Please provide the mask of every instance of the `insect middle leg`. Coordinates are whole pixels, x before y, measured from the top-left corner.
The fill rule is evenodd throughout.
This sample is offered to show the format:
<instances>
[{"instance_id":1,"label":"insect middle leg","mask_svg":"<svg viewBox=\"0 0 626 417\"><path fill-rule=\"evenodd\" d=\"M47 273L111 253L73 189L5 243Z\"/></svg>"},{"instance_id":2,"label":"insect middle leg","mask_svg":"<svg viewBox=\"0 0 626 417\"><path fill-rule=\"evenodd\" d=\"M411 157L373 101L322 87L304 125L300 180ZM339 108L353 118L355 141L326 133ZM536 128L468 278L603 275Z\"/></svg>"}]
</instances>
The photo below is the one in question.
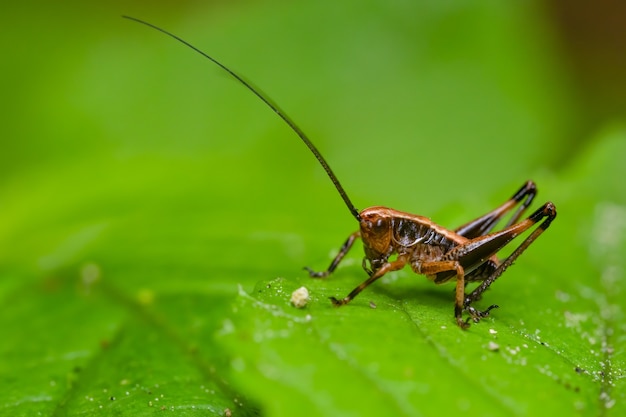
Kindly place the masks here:
<instances>
[{"instance_id":1,"label":"insect middle leg","mask_svg":"<svg viewBox=\"0 0 626 417\"><path fill-rule=\"evenodd\" d=\"M461 328L466 329L470 325L462 319L462 314L464 309L465 293L465 273L464 269L458 261L454 260L443 260L439 261L413 262L411 264L412 269L417 273L432 277L436 277L438 273L449 272L456 273L455 307L455 316L457 323Z\"/></svg>"},{"instance_id":2,"label":"insect middle leg","mask_svg":"<svg viewBox=\"0 0 626 417\"><path fill-rule=\"evenodd\" d=\"M448 260L420 261L419 258L411 262L412 269L418 274L422 274L434 279L436 283L448 282L453 276L456 280L455 299L455 306L454 313L457 325L463 329L469 328L469 319L463 321L463 311L468 311L471 317L477 321L481 318L488 316L490 310L499 307L493 304L484 311L479 311L475 309L470 310L466 308L465 304L466 298L465 293L466 275L465 270L460 261L456 260ZM442 279L439 277L446 277Z\"/></svg>"},{"instance_id":3,"label":"insect middle leg","mask_svg":"<svg viewBox=\"0 0 626 417\"><path fill-rule=\"evenodd\" d=\"M323 271L317 272L308 267L303 268L309 273L309 277L318 278L322 278L326 277L332 273L336 268L341 261L345 256L353 245L356 239L360 237L360 232L358 231L351 234L342 246L337 254L329 266L327 270Z\"/></svg>"}]
</instances>

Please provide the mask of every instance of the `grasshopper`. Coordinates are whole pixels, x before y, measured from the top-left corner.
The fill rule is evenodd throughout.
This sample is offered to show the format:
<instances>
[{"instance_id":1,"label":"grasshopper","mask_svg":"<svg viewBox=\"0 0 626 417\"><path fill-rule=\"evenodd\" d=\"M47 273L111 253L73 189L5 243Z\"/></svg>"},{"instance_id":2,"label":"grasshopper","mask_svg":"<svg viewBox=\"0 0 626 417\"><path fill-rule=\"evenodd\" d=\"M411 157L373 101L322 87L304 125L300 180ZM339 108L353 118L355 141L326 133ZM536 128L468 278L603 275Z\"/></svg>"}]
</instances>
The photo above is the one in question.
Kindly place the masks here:
<instances>
[{"instance_id":1,"label":"grasshopper","mask_svg":"<svg viewBox=\"0 0 626 417\"><path fill-rule=\"evenodd\" d=\"M306 135L281 108L233 71L215 59L181 38L157 26L133 17L123 17L148 26L161 32L192 49L218 66L248 89L262 101L292 129L318 160L340 195L351 214L359 224L359 230L349 236L327 269L320 273L305 267L312 278L324 278L331 275L359 237L363 242L365 255L361 264L369 277L343 298L330 297L332 304L337 307L347 304L368 286L389 272L399 270L408 265L415 273L424 275L436 284L442 284L452 280L456 281L454 316L459 327L466 330L470 325L470 321L478 322L498 306L493 304L481 311L471 305L481 299L482 295L538 236L547 229L556 216L556 209L554 203L548 202L524 219L520 220L536 195L537 189L534 182L528 181L503 204L480 217L452 230L442 227L425 217L381 206L370 207L360 211L356 209L336 176L325 159ZM519 235L530 229L540 223L519 245L509 256L503 259L498 258L497 253ZM513 210L511 217L502 230L492 231L501 218ZM481 282L471 293L465 293L466 285L471 282ZM463 312L468 314L468 319L463 319Z\"/></svg>"}]
</instances>

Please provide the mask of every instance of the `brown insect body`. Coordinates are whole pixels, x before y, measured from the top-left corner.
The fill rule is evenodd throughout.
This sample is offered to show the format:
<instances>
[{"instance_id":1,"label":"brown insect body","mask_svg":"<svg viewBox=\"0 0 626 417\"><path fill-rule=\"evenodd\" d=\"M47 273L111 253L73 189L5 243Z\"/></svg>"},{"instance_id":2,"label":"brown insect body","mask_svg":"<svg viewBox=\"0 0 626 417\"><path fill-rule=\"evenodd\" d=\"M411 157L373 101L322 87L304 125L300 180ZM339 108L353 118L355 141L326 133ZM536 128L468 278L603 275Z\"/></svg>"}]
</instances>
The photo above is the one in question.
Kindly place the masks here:
<instances>
[{"instance_id":1,"label":"brown insect body","mask_svg":"<svg viewBox=\"0 0 626 417\"><path fill-rule=\"evenodd\" d=\"M465 243L467 239L433 222L428 218L380 206L376 206L361 211L360 236L363 241L366 257L371 266L371 272L376 272L392 255L397 254L399 258L405 259L415 272L422 274L420 266L424 262L439 260L455 246ZM438 284L446 282L454 275L450 274L448 277L426 276Z\"/></svg>"},{"instance_id":2,"label":"brown insect body","mask_svg":"<svg viewBox=\"0 0 626 417\"><path fill-rule=\"evenodd\" d=\"M527 181L512 197L499 207L479 218L453 230L441 226L424 217L380 206L368 208L357 214L361 229L350 236L326 271L318 272L307 269L313 278L325 277L331 274L359 236L363 241L365 255L362 266L370 277L342 299L330 298L335 306L347 304L366 287L388 272L401 269L408 264L414 272L424 275L438 285L456 278L455 305L455 318L460 327L467 328L469 324L461 318L465 310L476 323L488 314L497 305L492 305L484 311L477 310L470 305L481 298L482 294L547 227L556 216L556 209L552 203L547 203L523 221L518 221L536 195L536 187L533 181ZM519 235L544 218L539 227L525 239L509 257L502 261L495 254ZM519 205L507 224L501 231L491 232L499 220ZM470 282L483 282L472 293L465 294L465 285Z\"/></svg>"},{"instance_id":3,"label":"brown insect body","mask_svg":"<svg viewBox=\"0 0 626 417\"><path fill-rule=\"evenodd\" d=\"M455 319L460 328L468 328L470 319L476 322L489 315L490 310L498 306L492 305L483 311L473 308L472 303L480 299L483 293L551 223L556 216L556 208L550 201L523 220L519 220L536 195L536 185L529 180L507 201L492 211L453 230L446 229L425 217L378 206L368 208L359 212L353 205L339 181L322 155L304 133L279 107L237 74L213 58L174 34L137 18L124 17L156 29L182 43L219 66L258 97L292 129L315 156L326 172L352 215L359 223L359 230L350 235L326 271L317 272L305 267L312 278L323 278L332 273L359 237L363 240L365 255L362 266L370 277L341 300L329 297L335 306L347 304L366 287L388 272L401 269L408 264L414 272L424 275L439 285L456 278L455 305ZM540 221L542 221L507 258L500 260L495 254L515 238ZM517 206L511 217L501 230L492 232L497 223ZM465 293L466 283L475 281L481 282L470 294ZM470 316L466 321L461 317L465 311Z\"/></svg>"}]
</instances>

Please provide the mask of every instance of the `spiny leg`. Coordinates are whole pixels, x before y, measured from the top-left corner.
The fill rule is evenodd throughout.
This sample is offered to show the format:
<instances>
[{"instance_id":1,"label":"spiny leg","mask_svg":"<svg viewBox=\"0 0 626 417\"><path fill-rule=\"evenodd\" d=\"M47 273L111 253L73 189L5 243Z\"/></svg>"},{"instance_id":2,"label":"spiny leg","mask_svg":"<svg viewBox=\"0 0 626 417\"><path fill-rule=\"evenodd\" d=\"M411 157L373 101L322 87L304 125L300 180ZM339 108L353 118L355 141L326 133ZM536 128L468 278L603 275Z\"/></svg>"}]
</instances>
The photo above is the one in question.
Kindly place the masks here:
<instances>
[{"instance_id":1,"label":"spiny leg","mask_svg":"<svg viewBox=\"0 0 626 417\"><path fill-rule=\"evenodd\" d=\"M326 277L332 273L353 245L356 239L360 237L360 232L358 231L351 234L342 246L339 251L329 266L327 270L319 272L317 272L306 266L304 269L308 271L310 277L315 278L322 278Z\"/></svg>"},{"instance_id":2,"label":"spiny leg","mask_svg":"<svg viewBox=\"0 0 626 417\"><path fill-rule=\"evenodd\" d=\"M544 232L555 218L557 214L556 209L553 203L548 202L532 214L524 221L509 228L510 229L517 228L521 229L519 233L523 232L544 218L546 219L514 250L512 254L507 257L493 273L487 278L471 293L466 298L464 304L465 308L469 311L474 309L469 304L479 299L484 291L499 278L506 269L513 264L516 259L533 243L536 238Z\"/></svg>"},{"instance_id":3,"label":"spiny leg","mask_svg":"<svg viewBox=\"0 0 626 417\"><path fill-rule=\"evenodd\" d=\"M466 274L466 279L483 281L473 292L466 296L463 305L464 310L468 312L471 318L476 322L488 315L490 310L498 307L494 304L484 311L480 311L472 307L471 304L481 298L482 294L549 225L556 216L556 209L552 203L546 203L545 205L533 213L528 218L505 229L472 239L463 244L457 246L445 254L446 258L457 260L465 270L470 272ZM493 269L485 267L492 257L512 240L529 229L538 222L547 217L540 226L527 237L511 255L498 265L494 265ZM439 283L448 280L451 276L450 271L441 271L435 278L435 282ZM487 274L482 277L482 273Z\"/></svg>"},{"instance_id":4,"label":"spiny leg","mask_svg":"<svg viewBox=\"0 0 626 417\"><path fill-rule=\"evenodd\" d=\"M503 228L507 228L512 225L518 222L518 221L526 210L529 207L537 193L537 189L535 183L529 180L518 191L512 198L513 201L519 202L523 201L516 211Z\"/></svg>"},{"instance_id":5,"label":"spiny leg","mask_svg":"<svg viewBox=\"0 0 626 417\"><path fill-rule=\"evenodd\" d=\"M537 192L535 183L531 181L527 181L510 199L500 206L492 211L456 229L455 232L460 235L470 239L484 235L490 232L499 220L516 206L517 204L522 203L517 209L511 218L506 224L505 228L517 222L524 212L532 202Z\"/></svg>"},{"instance_id":6,"label":"spiny leg","mask_svg":"<svg viewBox=\"0 0 626 417\"><path fill-rule=\"evenodd\" d=\"M369 278L354 289L345 297L343 299L339 300L334 297L329 297L334 306L339 306L347 304L369 285L387 273L393 271L398 270L403 268L407 262L406 257L400 255L395 261L386 263L380 268L373 273Z\"/></svg>"},{"instance_id":7,"label":"spiny leg","mask_svg":"<svg viewBox=\"0 0 626 417\"><path fill-rule=\"evenodd\" d=\"M463 329L467 329L469 326L469 321L463 321L462 314L464 309L465 293L465 271L459 262L454 260L448 260L444 261L432 261L412 263L412 267L415 272L429 276L435 276L440 273L452 271L456 272L455 308L454 313L457 325Z\"/></svg>"}]
</instances>

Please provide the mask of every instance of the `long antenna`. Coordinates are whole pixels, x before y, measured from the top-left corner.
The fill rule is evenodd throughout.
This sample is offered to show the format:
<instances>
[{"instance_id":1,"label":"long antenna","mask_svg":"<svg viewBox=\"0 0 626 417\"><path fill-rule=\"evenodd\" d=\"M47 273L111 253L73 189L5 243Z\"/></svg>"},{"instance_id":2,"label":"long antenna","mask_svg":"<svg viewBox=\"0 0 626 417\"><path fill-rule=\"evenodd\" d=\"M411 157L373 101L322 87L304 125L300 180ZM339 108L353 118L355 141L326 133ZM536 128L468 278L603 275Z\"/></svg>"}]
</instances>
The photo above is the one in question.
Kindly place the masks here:
<instances>
[{"instance_id":1,"label":"long antenna","mask_svg":"<svg viewBox=\"0 0 626 417\"><path fill-rule=\"evenodd\" d=\"M212 57L183 39L166 30L145 21L132 17L123 15L122 17L145 25L165 34L190 48L211 61L217 65L242 84L259 98L289 126L299 137L315 156L324 169L331 180L353 216L360 221L359 211L355 208L339 181L330 167L319 151L303 132L282 110L278 105L274 103L267 97L236 73Z\"/></svg>"}]
</instances>

